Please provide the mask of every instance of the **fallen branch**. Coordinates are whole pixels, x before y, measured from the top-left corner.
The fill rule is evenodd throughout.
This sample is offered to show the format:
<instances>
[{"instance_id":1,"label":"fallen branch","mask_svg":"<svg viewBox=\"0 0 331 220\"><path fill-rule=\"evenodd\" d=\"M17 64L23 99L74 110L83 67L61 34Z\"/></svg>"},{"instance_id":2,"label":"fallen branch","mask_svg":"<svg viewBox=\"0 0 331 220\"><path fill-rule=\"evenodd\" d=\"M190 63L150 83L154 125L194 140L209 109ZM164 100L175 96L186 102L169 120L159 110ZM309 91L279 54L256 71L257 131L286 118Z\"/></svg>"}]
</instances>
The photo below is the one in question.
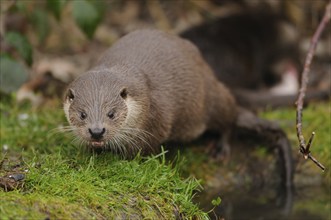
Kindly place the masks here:
<instances>
[{"instance_id":1,"label":"fallen branch","mask_svg":"<svg viewBox=\"0 0 331 220\"><path fill-rule=\"evenodd\" d=\"M303 102L305 95L307 87L308 79L308 75L310 68L311 62L319 39L321 34L325 28L326 24L330 21L331 13L331 2L330 0L326 7L324 15L319 25L312 38L308 53L305 60L304 69L302 75L301 87L300 88L298 98L296 102L297 107L296 116L296 124L297 136L299 141L300 151L303 155L305 159L309 159L311 160L324 171L325 167L313 157L310 153L310 149L315 133L313 131L307 145L306 145L302 132L302 116Z\"/></svg>"}]
</instances>

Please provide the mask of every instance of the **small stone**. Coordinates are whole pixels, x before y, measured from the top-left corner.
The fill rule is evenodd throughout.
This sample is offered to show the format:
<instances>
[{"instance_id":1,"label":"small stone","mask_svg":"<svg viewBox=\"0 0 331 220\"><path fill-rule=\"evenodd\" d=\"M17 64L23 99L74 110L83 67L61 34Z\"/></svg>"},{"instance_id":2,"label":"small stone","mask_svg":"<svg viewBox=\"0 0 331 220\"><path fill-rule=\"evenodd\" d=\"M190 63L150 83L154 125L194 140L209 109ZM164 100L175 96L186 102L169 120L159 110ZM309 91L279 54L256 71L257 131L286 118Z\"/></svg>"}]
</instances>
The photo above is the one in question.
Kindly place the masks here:
<instances>
[{"instance_id":1,"label":"small stone","mask_svg":"<svg viewBox=\"0 0 331 220\"><path fill-rule=\"evenodd\" d=\"M20 173L16 173L18 174L12 174L8 176L10 178L16 180L14 181L19 181L24 179L25 177L25 175Z\"/></svg>"}]
</instances>

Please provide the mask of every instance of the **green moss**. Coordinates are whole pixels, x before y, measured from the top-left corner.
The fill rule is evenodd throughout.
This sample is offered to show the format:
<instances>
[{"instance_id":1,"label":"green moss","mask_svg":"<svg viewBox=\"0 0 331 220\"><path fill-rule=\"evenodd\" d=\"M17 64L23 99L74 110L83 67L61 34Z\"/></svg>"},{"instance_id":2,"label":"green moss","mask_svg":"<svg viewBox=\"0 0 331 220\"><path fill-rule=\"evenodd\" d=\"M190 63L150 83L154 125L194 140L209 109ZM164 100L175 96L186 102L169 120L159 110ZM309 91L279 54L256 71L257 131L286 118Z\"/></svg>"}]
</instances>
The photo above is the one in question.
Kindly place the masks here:
<instances>
[{"instance_id":1,"label":"green moss","mask_svg":"<svg viewBox=\"0 0 331 220\"><path fill-rule=\"evenodd\" d=\"M24 163L23 167L27 169L25 183L22 189L9 192L0 191L1 204L0 209L0 215L4 219L15 219L19 218L36 219L43 219L47 217L58 219L64 219L73 218L77 219L124 218L171 219L181 217L187 219L195 218L200 219L208 219L207 214L203 212L191 201L195 191L201 188L198 181L192 178L183 179L179 173L179 163L171 164L164 159L164 153L157 156L145 158L139 156L129 162L109 153L96 155L79 149L71 143L73 137L67 137L61 133L49 132L65 120L58 103L50 103L47 107L37 110L33 110L28 106L17 106L9 102L1 102L0 106L1 112L1 137L0 146L8 148L6 156L2 153L1 158L5 157L9 159L14 155L23 156ZM1 175L5 174L2 169Z\"/></svg>"},{"instance_id":2,"label":"green moss","mask_svg":"<svg viewBox=\"0 0 331 220\"><path fill-rule=\"evenodd\" d=\"M326 172L323 173L324 178L326 184L330 184L331 153L330 149L331 142L331 101L324 103L311 103L308 107L303 110L303 133L307 142L312 132L316 133L314 141L312 145L311 150L312 155L322 163L326 168ZM270 111L263 113L263 117L273 120L277 121L284 129L288 135L294 149L294 153L299 151L298 142L296 134L296 108L284 108L281 109ZM300 162L309 163L309 167L315 168L318 173L320 170L314 163L310 161L306 161L300 156ZM299 154L299 153L293 155L295 156Z\"/></svg>"}]
</instances>

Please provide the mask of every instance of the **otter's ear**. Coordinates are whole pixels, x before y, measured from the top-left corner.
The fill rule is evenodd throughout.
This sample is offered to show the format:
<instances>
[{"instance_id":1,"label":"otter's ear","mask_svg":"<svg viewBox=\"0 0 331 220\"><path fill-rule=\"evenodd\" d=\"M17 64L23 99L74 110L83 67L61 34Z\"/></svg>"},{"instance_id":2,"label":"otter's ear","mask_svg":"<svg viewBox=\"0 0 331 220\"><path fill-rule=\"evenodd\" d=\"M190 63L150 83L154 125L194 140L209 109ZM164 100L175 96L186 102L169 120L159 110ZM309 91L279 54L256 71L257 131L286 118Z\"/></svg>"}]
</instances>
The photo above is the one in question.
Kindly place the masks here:
<instances>
[{"instance_id":1,"label":"otter's ear","mask_svg":"<svg viewBox=\"0 0 331 220\"><path fill-rule=\"evenodd\" d=\"M124 99L126 99L128 94L127 89L125 88L123 88L120 93L120 96Z\"/></svg>"},{"instance_id":2,"label":"otter's ear","mask_svg":"<svg viewBox=\"0 0 331 220\"><path fill-rule=\"evenodd\" d=\"M66 98L67 99L71 102L73 101L75 96L74 95L74 91L71 89L69 89L67 93Z\"/></svg>"}]
</instances>

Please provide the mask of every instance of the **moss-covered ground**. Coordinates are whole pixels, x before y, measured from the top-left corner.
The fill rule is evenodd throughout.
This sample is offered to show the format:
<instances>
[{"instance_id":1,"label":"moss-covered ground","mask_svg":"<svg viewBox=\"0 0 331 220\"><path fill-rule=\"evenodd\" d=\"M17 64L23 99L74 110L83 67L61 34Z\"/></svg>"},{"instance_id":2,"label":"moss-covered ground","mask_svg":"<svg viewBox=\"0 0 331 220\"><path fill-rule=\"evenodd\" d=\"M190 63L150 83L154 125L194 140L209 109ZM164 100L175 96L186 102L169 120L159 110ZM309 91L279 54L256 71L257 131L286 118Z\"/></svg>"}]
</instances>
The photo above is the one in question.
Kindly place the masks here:
<instances>
[{"instance_id":1,"label":"moss-covered ground","mask_svg":"<svg viewBox=\"0 0 331 220\"><path fill-rule=\"evenodd\" d=\"M207 214L191 201L194 195L201 187L196 179L183 177L183 173L187 176L194 175L202 179L204 186L208 185L208 176L217 172L217 168L213 169L208 164L208 155L204 154L197 156L194 149L182 151L180 159L165 160L165 152L159 155L146 158L139 156L129 162L109 153L103 154L95 154L86 151L72 142L73 137L57 131L59 127L66 125L66 121L58 101L49 101L43 108L33 109L29 104L15 105L13 98L1 97L0 108L0 132L1 162L0 177L16 173L24 173L25 177L23 186L19 185L18 189L6 193L4 189L0 189L0 215L2 219L14 219L18 218L35 219L66 219L70 218L85 219L139 218L150 219L172 219L176 218L191 219L207 219ZM265 118L277 121L286 131L292 144L294 157L296 161L296 173L303 173L304 178L295 180L300 184L307 179L313 179L318 176L322 176L322 182L326 187L330 186L331 142L330 102L324 103L313 103L304 109L303 124L305 137L308 137L313 130L317 133L311 150L313 155L328 168L323 174L311 161L306 161L299 155L295 127L295 108L286 108L267 111L260 115ZM293 209L315 209L326 213L331 203L324 200L314 208L311 203L298 203ZM257 148L252 154L261 152L261 148ZM185 162L183 167L183 158L186 158ZM262 152L262 157L267 156Z\"/></svg>"},{"instance_id":2,"label":"moss-covered ground","mask_svg":"<svg viewBox=\"0 0 331 220\"><path fill-rule=\"evenodd\" d=\"M184 178L179 175L180 164L175 161L166 161L163 153L157 156L145 158L138 156L129 162L111 154L95 154L83 150L72 143L72 137L56 132L56 128L66 123L59 102L50 102L43 108L34 110L28 105L17 106L10 98L2 98L0 106L1 113L1 138L0 142L1 150L1 164L0 177L21 172L25 175L23 187L7 192L0 188L0 213L1 219L16 219L20 218L29 219L123 219L131 218L142 219L207 219L207 214L199 209L192 201L195 191L201 189L198 181L193 178Z\"/></svg>"}]
</instances>

